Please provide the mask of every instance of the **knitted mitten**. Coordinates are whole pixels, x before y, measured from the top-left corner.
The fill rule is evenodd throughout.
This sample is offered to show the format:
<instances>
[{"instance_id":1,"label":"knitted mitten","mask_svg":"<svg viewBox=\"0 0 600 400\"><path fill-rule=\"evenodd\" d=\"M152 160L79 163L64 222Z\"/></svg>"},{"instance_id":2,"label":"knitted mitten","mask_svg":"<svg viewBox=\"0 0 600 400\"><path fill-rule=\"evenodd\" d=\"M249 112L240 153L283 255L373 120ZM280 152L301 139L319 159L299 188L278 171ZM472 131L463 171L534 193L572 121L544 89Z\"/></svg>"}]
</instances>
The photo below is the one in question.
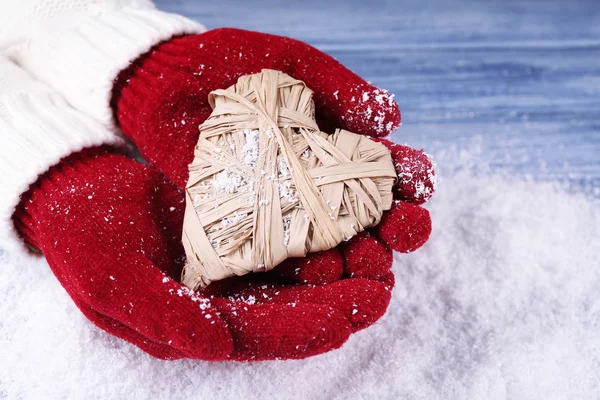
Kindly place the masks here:
<instances>
[{"instance_id":1,"label":"knitted mitten","mask_svg":"<svg viewBox=\"0 0 600 400\"><path fill-rule=\"evenodd\" d=\"M234 84L240 76L259 72L265 68L280 70L304 82L313 90L318 120L322 127L339 127L355 132L377 137L389 134L400 124L400 110L390 94L369 84L329 56L303 42L284 37L226 28L195 35L179 37L161 44L139 58L119 75L113 90L113 107L118 123L125 134L135 142L144 156L167 175L178 187L184 187L188 177L188 164L193 160L193 150L199 135L198 127L212 112L207 99L210 91ZM355 256L343 257L338 250L311 254L305 259L286 261L276 269L281 275L295 278L300 281L320 284L334 281L340 278L345 268L348 275L366 261L374 276L383 275L391 268L391 256L377 257L386 246L399 252L410 252L421 246L429 237L431 226L428 211L418 206L433 195L435 177L432 164L424 152L396 144L384 139L377 139L390 149L400 178L394 190L398 201L373 233L360 235L346 246ZM370 255L373 257L356 257L357 254Z\"/></svg>"},{"instance_id":2,"label":"knitted mitten","mask_svg":"<svg viewBox=\"0 0 600 400\"><path fill-rule=\"evenodd\" d=\"M194 293L177 282L184 256L181 240L181 230L184 207L183 193L155 169L98 147L71 155L47 172L27 193L14 217L15 224L27 241L41 250L59 281L83 313L99 327L138 346L154 356L167 359L188 357L206 360L259 360L281 358L303 358L340 347L352 332L370 325L384 313L390 298L391 278L384 282L360 278L343 280L324 286L301 285L286 286L254 282L250 279L232 280L221 289L210 286L212 292ZM234 284L244 288L233 293Z\"/></svg>"}]
</instances>

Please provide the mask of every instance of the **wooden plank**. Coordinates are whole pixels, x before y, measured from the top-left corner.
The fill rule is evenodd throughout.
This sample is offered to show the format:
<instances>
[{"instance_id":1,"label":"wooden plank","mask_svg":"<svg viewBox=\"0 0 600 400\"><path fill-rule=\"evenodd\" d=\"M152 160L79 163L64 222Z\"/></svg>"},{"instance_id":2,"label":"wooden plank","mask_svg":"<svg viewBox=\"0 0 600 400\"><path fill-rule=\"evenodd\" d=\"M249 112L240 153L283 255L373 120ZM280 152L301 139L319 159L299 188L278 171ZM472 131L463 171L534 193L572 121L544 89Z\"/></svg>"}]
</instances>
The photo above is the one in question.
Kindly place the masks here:
<instances>
[{"instance_id":1,"label":"wooden plank","mask_svg":"<svg viewBox=\"0 0 600 400\"><path fill-rule=\"evenodd\" d=\"M453 147L481 150L480 157L493 169L548 180L562 180L600 196L600 3L596 1L467 1L460 3L437 0L409 1L281 0L167 1L157 1L160 8L190 16L211 28L230 26L291 36L308 42L329 53L366 79L395 93L403 111L403 127L393 135L394 139L435 153Z\"/></svg>"}]
</instances>

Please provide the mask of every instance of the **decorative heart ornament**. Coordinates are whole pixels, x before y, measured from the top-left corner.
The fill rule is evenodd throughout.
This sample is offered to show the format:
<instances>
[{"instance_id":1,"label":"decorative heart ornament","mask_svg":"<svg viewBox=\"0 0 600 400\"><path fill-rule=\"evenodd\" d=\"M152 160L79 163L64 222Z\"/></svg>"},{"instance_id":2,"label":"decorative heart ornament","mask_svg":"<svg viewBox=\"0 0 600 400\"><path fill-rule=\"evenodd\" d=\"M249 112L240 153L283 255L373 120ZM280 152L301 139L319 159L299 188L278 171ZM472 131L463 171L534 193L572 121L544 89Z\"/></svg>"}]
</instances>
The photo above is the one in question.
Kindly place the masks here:
<instances>
[{"instance_id":1,"label":"decorative heart ornament","mask_svg":"<svg viewBox=\"0 0 600 400\"><path fill-rule=\"evenodd\" d=\"M183 243L188 258L182 277L183 284L195 290L200 289L214 281L251 272L268 271L289 257L304 257L307 253L329 249L367 228L378 224L384 211L390 209L392 202L392 186L397 177L390 153L386 147L363 136L338 129L332 136L320 131L315 121L312 93L303 83L279 71L264 70L260 73L241 77L235 85L225 90L215 90L208 97L214 113L200 126L200 135L186 188L186 206L183 230Z\"/></svg>"}]
</instances>

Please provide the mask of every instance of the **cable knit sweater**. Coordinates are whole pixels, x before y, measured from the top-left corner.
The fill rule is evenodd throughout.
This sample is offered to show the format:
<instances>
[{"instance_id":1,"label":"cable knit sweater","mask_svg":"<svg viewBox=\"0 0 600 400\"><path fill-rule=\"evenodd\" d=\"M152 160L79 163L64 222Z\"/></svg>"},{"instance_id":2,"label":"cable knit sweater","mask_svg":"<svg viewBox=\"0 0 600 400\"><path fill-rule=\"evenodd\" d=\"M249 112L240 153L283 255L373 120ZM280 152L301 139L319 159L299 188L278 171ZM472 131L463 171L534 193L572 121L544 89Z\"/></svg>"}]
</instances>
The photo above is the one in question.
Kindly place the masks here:
<instances>
[{"instance_id":1,"label":"cable knit sweater","mask_svg":"<svg viewBox=\"0 0 600 400\"><path fill-rule=\"evenodd\" d=\"M156 44L173 36L205 31L203 26L184 17L157 10L149 0L3 0L0 17L0 181L0 242L3 248L14 254L28 254L14 229L11 218L21 196L36 179L61 159L84 148L104 144L119 146L123 144L113 120L109 102L113 81L119 72L135 59Z\"/></svg>"}]
</instances>

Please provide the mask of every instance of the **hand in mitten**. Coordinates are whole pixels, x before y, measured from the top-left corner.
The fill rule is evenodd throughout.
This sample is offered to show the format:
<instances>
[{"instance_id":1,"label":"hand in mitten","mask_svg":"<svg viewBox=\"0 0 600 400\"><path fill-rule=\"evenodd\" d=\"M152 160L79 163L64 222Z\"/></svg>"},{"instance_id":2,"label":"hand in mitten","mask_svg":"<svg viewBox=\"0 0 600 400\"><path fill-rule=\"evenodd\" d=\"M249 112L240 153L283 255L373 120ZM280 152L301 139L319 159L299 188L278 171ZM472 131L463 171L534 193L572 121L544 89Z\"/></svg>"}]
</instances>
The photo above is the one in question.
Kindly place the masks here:
<instances>
[{"instance_id":1,"label":"hand in mitten","mask_svg":"<svg viewBox=\"0 0 600 400\"><path fill-rule=\"evenodd\" d=\"M113 93L113 108L123 132L133 140L147 159L161 170L180 187L184 187L188 177L188 164L193 160L193 149L198 139L198 127L212 112L207 95L214 89L230 87L240 76L258 72L266 68L282 71L304 82L313 90L318 122L324 129L339 127L374 137L381 137L390 133L400 124L400 112L397 105L386 91L373 87L332 58L307 44L288 38L234 29L218 29L202 34L175 38L156 47L138 59L118 77ZM423 152L393 143L385 139L377 139L390 149L400 178L394 190L398 201L371 235L362 234L347 245L350 254L341 256L339 249L310 255L305 259L289 260L277 268L280 274L310 283L327 283L341 278L344 268L352 276L379 277L390 269L391 257L378 257L378 249L389 248L402 252L410 252L421 246L428 238L431 227L428 211L418 206L430 198L434 189L434 175L432 163ZM356 265L363 265L361 274L355 274ZM364 270L372 271L369 276Z\"/></svg>"},{"instance_id":2,"label":"hand in mitten","mask_svg":"<svg viewBox=\"0 0 600 400\"><path fill-rule=\"evenodd\" d=\"M184 204L182 192L155 169L100 148L93 148L72 155L42 176L26 195L14 216L15 224L28 242L42 250L55 275L82 312L99 327L138 346L158 358L173 359L187 357L208 360L256 360L280 358L303 358L339 347L351 332L369 325L383 314L390 298L390 284L366 279L350 279L319 287L304 285L292 286L245 284L243 288L261 296L255 302L248 293L245 300L230 299L225 291L210 293L194 293L177 282L184 256L181 244L181 230Z\"/></svg>"}]
</instances>

